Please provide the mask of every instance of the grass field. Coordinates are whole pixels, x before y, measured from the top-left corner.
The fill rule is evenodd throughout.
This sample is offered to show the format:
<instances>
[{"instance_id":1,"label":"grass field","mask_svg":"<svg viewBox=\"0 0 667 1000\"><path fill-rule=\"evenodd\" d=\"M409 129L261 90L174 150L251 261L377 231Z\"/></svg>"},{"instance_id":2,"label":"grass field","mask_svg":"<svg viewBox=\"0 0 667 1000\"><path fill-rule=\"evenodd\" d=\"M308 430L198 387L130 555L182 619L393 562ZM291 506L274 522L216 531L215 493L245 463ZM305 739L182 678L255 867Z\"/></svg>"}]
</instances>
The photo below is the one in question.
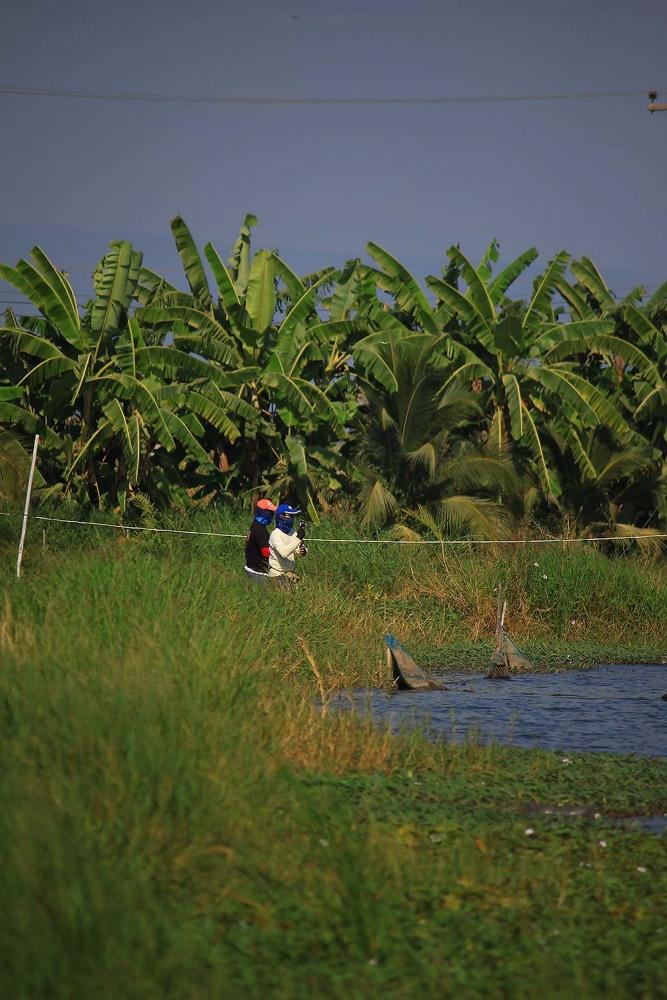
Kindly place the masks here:
<instances>
[{"instance_id":1,"label":"grass field","mask_svg":"<svg viewBox=\"0 0 667 1000\"><path fill-rule=\"evenodd\" d=\"M667 943L667 877L664 838L617 827L613 817L667 811L667 762L604 755L562 754L495 747L433 745L416 733L391 736L354 717L318 714L311 706L321 690L386 682L381 636L391 630L430 666L485 666L492 640L497 584L509 594L508 627L542 669L600 659L654 660L667 654L667 582L664 565L555 546L510 552L313 545L297 592L264 594L240 576L240 542L152 535L129 539L104 530L31 525L23 579L13 579L16 522L0 525L4 599L0 611L0 785L0 995L9 997L408 996L664 996L664 956ZM602 815L596 820L534 814L533 803L591 805ZM197 526L234 529L211 515ZM330 524L316 533L349 533L350 526Z\"/></svg>"}]
</instances>

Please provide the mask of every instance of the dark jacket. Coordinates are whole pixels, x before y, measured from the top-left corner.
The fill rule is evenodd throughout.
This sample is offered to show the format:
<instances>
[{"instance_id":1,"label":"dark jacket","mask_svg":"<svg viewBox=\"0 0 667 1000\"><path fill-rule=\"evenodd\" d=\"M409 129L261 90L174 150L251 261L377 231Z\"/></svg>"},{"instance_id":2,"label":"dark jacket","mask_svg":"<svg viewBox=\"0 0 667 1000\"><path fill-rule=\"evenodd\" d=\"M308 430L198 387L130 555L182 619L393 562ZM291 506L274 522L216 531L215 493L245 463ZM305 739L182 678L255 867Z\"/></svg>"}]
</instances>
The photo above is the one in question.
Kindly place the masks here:
<instances>
[{"instance_id":1,"label":"dark jacket","mask_svg":"<svg viewBox=\"0 0 667 1000\"><path fill-rule=\"evenodd\" d=\"M269 555L269 533L266 526L254 520L246 539L245 550L245 565L250 569L258 573L268 573L269 565L268 561Z\"/></svg>"}]
</instances>

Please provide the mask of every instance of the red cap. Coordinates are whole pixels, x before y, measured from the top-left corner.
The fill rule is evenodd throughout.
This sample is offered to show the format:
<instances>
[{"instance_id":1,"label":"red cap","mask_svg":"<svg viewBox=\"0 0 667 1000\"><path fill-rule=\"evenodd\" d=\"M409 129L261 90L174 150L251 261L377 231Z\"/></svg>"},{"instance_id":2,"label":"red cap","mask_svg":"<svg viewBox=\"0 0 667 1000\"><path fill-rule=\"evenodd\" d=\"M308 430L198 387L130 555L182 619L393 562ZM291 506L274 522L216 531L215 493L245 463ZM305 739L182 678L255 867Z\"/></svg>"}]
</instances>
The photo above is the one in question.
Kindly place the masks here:
<instances>
[{"instance_id":1,"label":"red cap","mask_svg":"<svg viewBox=\"0 0 667 1000\"><path fill-rule=\"evenodd\" d=\"M275 512L277 508L269 499L264 498L259 500L256 504L256 508L262 510L266 510L271 512Z\"/></svg>"}]
</instances>

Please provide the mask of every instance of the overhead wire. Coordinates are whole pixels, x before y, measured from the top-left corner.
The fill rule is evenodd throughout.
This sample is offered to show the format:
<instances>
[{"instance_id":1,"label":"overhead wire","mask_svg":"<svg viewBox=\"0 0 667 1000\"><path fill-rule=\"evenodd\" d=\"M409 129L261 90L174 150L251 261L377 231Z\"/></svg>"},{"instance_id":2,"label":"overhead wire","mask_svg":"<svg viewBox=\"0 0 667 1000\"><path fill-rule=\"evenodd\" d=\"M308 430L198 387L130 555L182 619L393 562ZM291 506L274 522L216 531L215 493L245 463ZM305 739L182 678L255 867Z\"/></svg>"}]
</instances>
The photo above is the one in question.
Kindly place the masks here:
<instances>
[{"instance_id":1,"label":"overhead wire","mask_svg":"<svg viewBox=\"0 0 667 1000\"><path fill-rule=\"evenodd\" d=\"M337 96L325 97L303 96L235 95L207 95L158 93L131 91L125 92L0 85L0 96L15 97L21 96L102 101L199 104L207 105L430 105L580 101L602 99L620 99L644 97L651 91L662 89L656 87L628 90L562 92L543 93L460 95L409 96L355 96L351 97Z\"/></svg>"},{"instance_id":2,"label":"overhead wire","mask_svg":"<svg viewBox=\"0 0 667 1000\"><path fill-rule=\"evenodd\" d=\"M442 546L471 545L511 545L560 543L564 544L650 540L667 538L667 532L648 535L603 536L574 538L564 537L524 538L520 539L482 539L478 538L433 540L429 539L419 539L336 538L309 536L308 542L340 544L411 545L437 545ZM30 515L33 520L91 527L98 527L129 531L173 534L177 535L213 537L236 539L246 539L246 534L131 525L53 517L42 515ZM0 516L18 518L23 515L9 512L0 512Z\"/></svg>"}]
</instances>

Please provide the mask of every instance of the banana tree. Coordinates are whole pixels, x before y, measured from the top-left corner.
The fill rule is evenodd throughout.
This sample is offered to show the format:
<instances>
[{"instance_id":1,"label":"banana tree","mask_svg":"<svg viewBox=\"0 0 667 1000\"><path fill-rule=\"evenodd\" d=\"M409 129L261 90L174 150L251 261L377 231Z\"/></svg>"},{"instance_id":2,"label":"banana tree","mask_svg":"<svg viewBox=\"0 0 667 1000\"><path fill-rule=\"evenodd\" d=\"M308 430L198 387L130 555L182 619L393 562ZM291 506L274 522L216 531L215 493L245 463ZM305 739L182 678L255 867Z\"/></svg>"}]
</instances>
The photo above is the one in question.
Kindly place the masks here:
<instances>
[{"instance_id":1,"label":"banana tree","mask_svg":"<svg viewBox=\"0 0 667 1000\"><path fill-rule=\"evenodd\" d=\"M581 343L580 362L585 368L588 377L610 397L621 410L628 412L631 405L627 397L633 393L632 382L638 373L647 373L651 363L642 352L643 341L626 319L626 309L639 307L644 295L644 289L640 284L618 301L597 267L587 256L570 262L569 269L576 281L572 283L561 277L556 284L556 289L566 302L572 319L578 321L600 319L611 321L614 325L614 336L605 341L598 340L594 345ZM659 289L643 308L649 318L665 299L665 289ZM633 353L632 347L639 349Z\"/></svg>"},{"instance_id":2,"label":"banana tree","mask_svg":"<svg viewBox=\"0 0 667 1000\"><path fill-rule=\"evenodd\" d=\"M623 445L606 426L578 430L560 418L545 425L544 436L554 475L559 480L562 516L570 533L587 536L611 534L620 537L639 535L641 546L653 552L660 544L655 536L666 526L659 521L660 511L664 517L667 498L667 476L660 462L660 453L647 442Z\"/></svg>"},{"instance_id":3,"label":"banana tree","mask_svg":"<svg viewBox=\"0 0 667 1000\"><path fill-rule=\"evenodd\" d=\"M330 269L311 280L299 278L275 252L262 249L252 254L249 236L256 217L247 216L227 266L212 243L205 244L204 253L215 281L216 293L212 295L201 257L183 220L175 219L172 226L190 287L190 294L161 292L136 314L142 326L162 331L162 346L149 348L151 355L196 377L203 363L211 365L235 381L235 396L252 418L244 422L242 447L236 449L224 439L218 443L227 463L236 468L240 490L254 490L277 463L290 467L295 446L286 440L296 436L321 448L340 440L354 408L354 397L346 378L349 362L347 339L355 325L347 320L326 320L319 314L321 290L331 285L335 273ZM278 294L282 295L283 313L277 312Z\"/></svg>"},{"instance_id":4,"label":"banana tree","mask_svg":"<svg viewBox=\"0 0 667 1000\"><path fill-rule=\"evenodd\" d=\"M206 466L211 460L199 441L204 432L184 388L165 384L165 375L146 345L137 321L127 316L140 276L141 256L128 242L114 242L93 275L95 295L80 314L71 284L38 247L32 249L32 263L21 259L15 268L0 266L0 276L30 298L42 318L0 328L0 338L11 346L24 369L14 388L21 393L20 400L0 400L0 419L28 430L39 429L44 435L49 464L55 467L63 489L81 495L82 491L99 506L106 497L123 506L127 491L141 486L169 501L179 483L178 466L183 463Z\"/></svg>"},{"instance_id":5,"label":"banana tree","mask_svg":"<svg viewBox=\"0 0 667 1000\"><path fill-rule=\"evenodd\" d=\"M619 433L629 433L627 422L594 384L578 371L578 364L568 359L578 354L583 341L592 348L607 346L615 328L613 322L593 318L561 324L552 306L552 295L569 262L569 255L561 250L534 281L531 298L520 308L512 307L503 298L508 285L535 256L531 249L491 280L489 267L475 268L458 247L451 247L447 255L467 286L465 292L433 276L426 279L444 309L455 314L460 330L453 334L465 348L443 384L443 391L453 386L470 385L478 391L487 413L489 442L499 456L510 450L524 452L535 468L542 491L551 502L557 502L558 487L550 472L541 431L542 424L556 409L564 409L568 418L587 425L606 424Z\"/></svg>"},{"instance_id":6,"label":"banana tree","mask_svg":"<svg viewBox=\"0 0 667 1000\"><path fill-rule=\"evenodd\" d=\"M641 310L632 305L625 306L625 320L634 332L644 353L655 361L656 377L636 377L633 382L633 421L636 428L658 451L661 457L660 464L662 481L667 483L667 326L659 326L649 317L660 314L649 305ZM667 488L661 495L660 504L656 509L664 527L667 528Z\"/></svg>"}]
</instances>

